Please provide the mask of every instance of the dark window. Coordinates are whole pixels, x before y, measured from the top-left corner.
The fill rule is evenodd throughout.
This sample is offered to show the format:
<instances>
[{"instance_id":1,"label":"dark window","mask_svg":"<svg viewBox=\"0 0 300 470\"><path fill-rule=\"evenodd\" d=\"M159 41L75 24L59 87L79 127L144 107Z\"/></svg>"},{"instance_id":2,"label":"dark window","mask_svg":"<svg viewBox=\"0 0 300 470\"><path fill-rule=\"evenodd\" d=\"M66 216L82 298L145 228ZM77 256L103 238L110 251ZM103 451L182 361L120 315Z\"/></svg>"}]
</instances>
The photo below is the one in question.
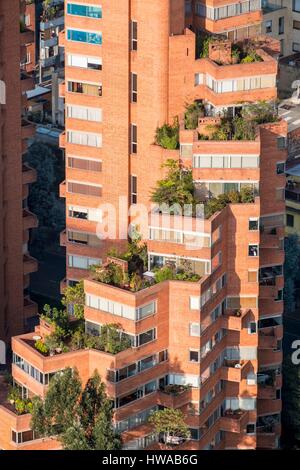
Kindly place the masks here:
<instances>
[{"instance_id":1,"label":"dark window","mask_svg":"<svg viewBox=\"0 0 300 470\"><path fill-rule=\"evenodd\" d=\"M257 231L259 227L259 223L258 219L250 219L249 222L249 230L252 231Z\"/></svg>"},{"instance_id":2,"label":"dark window","mask_svg":"<svg viewBox=\"0 0 300 470\"><path fill-rule=\"evenodd\" d=\"M292 227L294 227L294 216L290 214L287 214L286 218L287 224L287 226Z\"/></svg>"},{"instance_id":3,"label":"dark window","mask_svg":"<svg viewBox=\"0 0 300 470\"><path fill-rule=\"evenodd\" d=\"M279 163L277 163L276 167L276 171L278 175L280 174L284 174L285 172L285 163L283 162Z\"/></svg>"},{"instance_id":4,"label":"dark window","mask_svg":"<svg viewBox=\"0 0 300 470\"><path fill-rule=\"evenodd\" d=\"M136 21L132 21L131 24L131 48L133 51L137 51L138 45L138 35L137 30L138 28L137 23Z\"/></svg>"},{"instance_id":5,"label":"dark window","mask_svg":"<svg viewBox=\"0 0 300 470\"><path fill-rule=\"evenodd\" d=\"M137 177L135 176L131 176L131 204L137 204Z\"/></svg>"},{"instance_id":6,"label":"dark window","mask_svg":"<svg viewBox=\"0 0 300 470\"><path fill-rule=\"evenodd\" d=\"M279 34L284 34L284 17L280 17L279 20L279 24L278 28Z\"/></svg>"},{"instance_id":7,"label":"dark window","mask_svg":"<svg viewBox=\"0 0 300 470\"><path fill-rule=\"evenodd\" d=\"M191 363L192 362L199 362L199 351L191 351L189 353Z\"/></svg>"},{"instance_id":8,"label":"dark window","mask_svg":"<svg viewBox=\"0 0 300 470\"><path fill-rule=\"evenodd\" d=\"M131 73L131 102L136 103L137 101L137 74L135 73Z\"/></svg>"},{"instance_id":9,"label":"dark window","mask_svg":"<svg viewBox=\"0 0 300 470\"><path fill-rule=\"evenodd\" d=\"M135 124L131 124L131 153L133 154L137 154L137 126Z\"/></svg>"},{"instance_id":10,"label":"dark window","mask_svg":"<svg viewBox=\"0 0 300 470\"><path fill-rule=\"evenodd\" d=\"M246 433L249 434L254 434L256 430L256 425L254 424L247 424Z\"/></svg>"}]
</instances>

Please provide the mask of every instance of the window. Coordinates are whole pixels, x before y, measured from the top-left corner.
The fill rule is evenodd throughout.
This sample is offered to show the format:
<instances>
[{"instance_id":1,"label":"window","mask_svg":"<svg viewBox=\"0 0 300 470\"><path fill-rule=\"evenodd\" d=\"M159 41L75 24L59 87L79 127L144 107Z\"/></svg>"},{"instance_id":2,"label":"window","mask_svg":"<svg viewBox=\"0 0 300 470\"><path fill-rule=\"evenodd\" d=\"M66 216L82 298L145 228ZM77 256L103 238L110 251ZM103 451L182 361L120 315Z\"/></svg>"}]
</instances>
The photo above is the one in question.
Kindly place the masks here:
<instances>
[{"instance_id":1,"label":"window","mask_svg":"<svg viewBox=\"0 0 300 470\"><path fill-rule=\"evenodd\" d=\"M137 177L132 175L131 178L131 204L137 204Z\"/></svg>"},{"instance_id":2,"label":"window","mask_svg":"<svg viewBox=\"0 0 300 470\"><path fill-rule=\"evenodd\" d=\"M248 326L248 334L256 334L257 330L257 326L256 322L250 322Z\"/></svg>"},{"instance_id":3,"label":"window","mask_svg":"<svg viewBox=\"0 0 300 470\"><path fill-rule=\"evenodd\" d=\"M284 17L279 17L278 24L278 29L279 35L282 34L284 34Z\"/></svg>"},{"instance_id":4,"label":"window","mask_svg":"<svg viewBox=\"0 0 300 470\"><path fill-rule=\"evenodd\" d=\"M138 347L148 343L156 339L156 329L152 329L138 335L136 339L136 347Z\"/></svg>"},{"instance_id":5,"label":"window","mask_svg":"<svg viewBox=\"0 0 300 470\"><path fill-rule=\"evenodd\" d=\"M200 337L201 328L199 323L190 323L189 328L189 335L193 337Z\"/></svg>"},{"instance_id":6,"label":"window","mask_svg":"<svg viewBox=\"0 0 300 470\"><path fill-rule=\"evenodd\" d=\"M82 5L75 3L68 3L67 6L67 13L71 15L81 16L100 19L101 17L102 19L102 11L101 7L95 6L86 5Z\"/></svg>"},{"instance_id":7,"label":"window","mask_svg":"<svg viewBox=\"0 0 300 470\"><path fill-rule=\"evenodd\" d=\"M136 103L137 101L137 74L135 73L131 73L131 101L132 103Z\"/></svg>"},{"instance_id":8,"label":"window","mask_svg":"<svg viewBox=\"0 0 300 470\"><path fill-rule=\"evenodd\" d=\"M83 120L99 122L102 122L102 109L100 108L88 107L73 105L68 105L67 108L67 117L70 118Z\"/></svg>"},{"instance_id":9,"label":"window","mask_svg":"<svg viewBox=\"0 0 300 470\"><path fill-rule=\"evenodd\" d=\"M137 154L137 126L135 124L131 124L131 153L133 154Z\"/></svg>"},{"instance_id":10,"label":"window","mask_svg":"<svg viewBox=\"0 0 300 470\"><path fill-rule=\"evenodd\" d=\"M67 39L70 41L80 42L97 45L102 45L102 33L88 31L69 29L67 31Z\"/></svg>"},{"instance_id":11,"label":"window","mask_svg":"<svg viewBox=\"0 0 300 470\"><path fill-rule=\"evenodd\" d=\"M300 21L298 20L294 20L293 23L293 29L300 30Z\"/></svg>"},{"instance_id":12,"label":"window","mask_svg":"<svg viewBox=\"0 0 300 470\"><path fill-rule=\"evenodd\" d=\"M290 214L287 214L286 216L287 226L292 227L294 227L294 216Z\"/></svg>"},{"instance_id":13,"label":"window","mask_svg":"<svg viewBox=\"0 0 300 470\"><path fill-rule=\"evenodd\" d=\"M192 296L190 298L190 309L193 310L200 310L200 297L196 297Z\"/></svg>"},{"instance_id":14,"label":"window","mask_svg":"<svg viewBox=\"0 0 300 470\"><path fill-rule=\"evenodd\" d=\"M136 310L136 316L137 320L139 320L147 317L156 313L156 301L153 301L148 304L141 307L138 307Z\"/></svg>"},{"instance_id":15,"label":"window","mask_svg":"<svg viewBox=\"0 0 300 470\"><path fill-rule=\"evenodd\" d=\"M272 20L269 20L265 22L265 29L266 33L271 33L272 31Z\"/></svg>"},{"instance_id":16,"label":"window","mask_svg":"<svg viewBox=\"0 0 300 470\"><path fill-rule=\"evenodd\" d=\"M284 174L285 172L285 162L281 162L277 163L276 167L276 171L278 175Z\"/></svg>"},{"instance_id":17,"label":"window","mask_svg":"<svg viewBox=\"0 0 300 470\"><path fill-rule=\"evenodd\" d=\"M292 48L293 52L300 52L300 43L293 42L292 44Z\"/></svg>"},{"instance_id":18,"label":"window","mask_svg":"<svg viewBox=\"0 0 300 470\"><path fill-rule=\"evenodd\" d=\"M68 167L82 170L100 172L102 171L102 162L98 160L94 160L78 157L68 157L67 160Z\"/></svg>"},{"instance_id":19,"label":"window","mask_svg":"<svg viewBox=\"0 0 300 470\"><path fill-rule=\"evenodd\" d=\"M259 219L255 218L251 219L253 218L249 219L249 231L257 231L259 228Z\"/></svg>"},{"instance_id":20,"label":"window","mask_svg":"<svg viewBox=\"0 0 300 470\"><path fill-rule=\"evenodd\" d=\"M293 11L298 12L300 12L300 0L293 0Z\"/></svg>"},{"instance_id":21,"label":"window","mask_svg":"<svg viewBox=\"0 0 300 470\"><path fill-rule=\"evenodd\" d=\"M82 256L70 255L68 257L68 266L72 268L83 269L88 270L91 266L95 265L99 265L103 264L101 259L96 259Z\"/></svg>"},{"instance_id":22,"label":"window","mask_svg":"<svg viewBox=\"0 0 300 470\"><path fill-rule=\"evenodd\" d=\"M189 358L190 362L199 362L199 351L197 350L190 350L189 353Z\"/></svg>"},{"instance_id":23,"label":"window","mask_svg":"<svg viewBox=\"0 0 300 470\"><path fill-rule=\"evenodd\" d=\"M68 131L67 132L67 142L71 144L87 146L101 148L102 146L102 134L87 133L70 130Z\"/></svg>"},{"instance_id":24,"label":"window","mask_svg":"<svg viewBox=\"0 0 300 470\"><path fill-rule=\"evenodd\" d=\"M281 136L277 138L277 147L280 149L285 149L286 147L287 141L286 143L286 138L283 136Z\"/></svg>"},{"instance_id":25,"label":"window","mask_svg":"<svg viewBox=\"0 0 300 470\"><path fill-rule=\"evenodd\" d=\"M84 220L88 220L94 222L101 222L102 220L102 212L100 209L90 208L75 206L69 206L68 211L68 217L80 219Z\"/></svg>"},{"instance_id":26,"label":"window","mask_svg":"<svg viewBox=\"0 0 300 470\"><path fill-rule=\"evenodd\" d=\"M84 68L92 69L97 70L102 70L102 59L97 57L90 57L78 55L69 54L68 57L68 66Z\"/></svg>"},{"instance_id":27,"label":"window","mask_svg":"<svg viewBox=\"0 0 300 470\"><path fill-rule=\"evenodd\" d=\"M255 434L256 432L256 424L254 423L249 423L248 425L247 423L246 432L248 434Z\"/></svg>"},{"instance_id":28,"label":"window","mask_svg":"<svg viewBox=\"0 0 300 470\"><path fill-rule=\"evenodd\" d=\"M258 256L258 252L259 250L258 245L255 244L251 245L253 244L249 245L248 252L248 256L252 257L256 257Z\"/></svg>"},{"instance_id":29,"label":"window","mask_svg":"<svg viewBox=\"0 0 300 470\"><path fill-rule=\"evenodd\" d=\"M102 95L102 86L101 84L97 84L84 82L80 82L68 81L68 92L84 94L97 97L101 97Z\"/></svg>"},{"instance_id":30,"label":"window","mask_svg":"<svg viewBox=\"0 0 300 470\"><path fill-rule=\"evenodd\" d=\"M132 21L131 24L131 47L132 51L137 51L138 45L138 30L137 21Z\"/></svg>"},{"instance_id":31,"label":"window","mask_svg":"<svg viewBox=\"0 0 300 470\"><path fill-rule=\"evenodd\" d=\"M80 194L88 196L99 197L103 196L102 195L102 188L100 185L96 185L86 184L75 181L68 181L68 183L67 192L75 194Z\"/></svg>"}]
</instances>

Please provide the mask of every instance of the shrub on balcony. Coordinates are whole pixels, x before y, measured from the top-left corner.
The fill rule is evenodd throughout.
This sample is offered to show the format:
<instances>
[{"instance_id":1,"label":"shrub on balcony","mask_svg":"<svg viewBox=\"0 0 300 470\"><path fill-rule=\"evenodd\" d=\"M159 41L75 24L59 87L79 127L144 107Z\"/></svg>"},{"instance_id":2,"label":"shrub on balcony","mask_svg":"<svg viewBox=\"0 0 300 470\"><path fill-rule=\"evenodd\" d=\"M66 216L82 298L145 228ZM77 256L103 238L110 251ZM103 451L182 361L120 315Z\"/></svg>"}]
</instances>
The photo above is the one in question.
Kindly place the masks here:
<instances>
[{"instance_id":1,"label":"shrub on balcony","mask_svg":"<svg viewBox=\"0 0 300 470\"><path fill-rule=\"evenodd\" d=\"M241 188L240 192L234 191L224 194L219 195L218 197L214 197L206 201L204 208L206 218L209 218L217 212L222 210L229 204L234 203L232 204L241 203L253 203L255 200L253 189L249 186L244 186L246 187Z\"/></svg>"},{"instance_id":2,"label":"shrub on balcony","mask_svg":"<svg viewBox=\"0 0 300 470\"><path fill-rule=\"evenodd\" d=\"M153 425L156 435L163 435L163 439L164 443L172 442L172 437L183 439L187 439L190 438L190 433L189 429L184 420L184 415L180 410L176 409L169 408L165 408L165 409L153 412L149 418L149 423Z\"/></svg>"},{"instance_id":3,"label":"shrub on balcony","mask_svg":"<svg viewBox=\"0 0 300 470\"><path fill-rule=\"evenodd\" d=\"M128 278L120 266L112 262L111 263L95 268L95 279L99 282L119 287L124 287L128 282Z\"/></svg>"},{"instance_id":4,"label":"shrub on balcony","mask_svg":"<svg viewBox=\"0 0 300 470\"><path fill-rule=\"evenodd\" d=\"M161 127L156 130L155 140L156 144L166 149L173 150L179 148L179 125L177 120L175 120L173 124L174 125L165 124Z\"/></svg>"},{"instance_id":5,"label":"shrub on balcony","mask_svg":"<svg viewBox=\"0 0 300 470\"><path fill-rule=\"evenodd\" d=\"M181 266L178 267L166 265L159 269L155 270L155 274L154 278L156 283L163 282L167 280L174 280L185 281L196 282L200 280L200 276L192 272L192 270Z\"/></svg>"},{"instance_id":6,"label":"shrub on balcony","mask_svg":"<svg viewBox=\"0 0 300 470\"><path fill-rule=\"evenodd\" d=\"M46 344L41 340L37 340L34 345L36 350L40 352L40 353L44 355L48 355L49 354L49 350Z\"/></svg>"},{"instance_id":7,"label":"shrub on balcony","mask_svg":"<svg viewBox=\"0 0 300 470\"><path fill-rule=\"evenodd\" d=\"M65 288L63 294L62 303L66 308L72 305L72 312L75 317L80 320L84 319L84 310L85 300L84 285L83 280L79 282L74 286L69 286Z\"/></svg>"},{"instance_id":8,"label":"shrub on balcony","mask_svg":"<svg viewBox=\"0 0 300 470\"><path fill-rule=\"evenodd\" d=\"M186 204L194 204L195 202L193 177L192 174L192 170L182 167L179 162L171 159L169 159L162 167L168 169L167 175L164 179L157 181L157 187L153 190L151 200L160 205L164 204L170 206L178 204L182 207Z\"/></svg>"},{"instance_id":9,"label":"shrub on balcony","mask_svg":"<svg viewBox=\"0 0 300 470\"><path fill-rule=\"evenodd\" d=\"M189 105L186 105L186 109L184 117L185 127L185 129L192 130L196 129L198 125L198 122L199 118L204 116L205 114L203 103L195 102Z\"/></svg>"}]
</instances>

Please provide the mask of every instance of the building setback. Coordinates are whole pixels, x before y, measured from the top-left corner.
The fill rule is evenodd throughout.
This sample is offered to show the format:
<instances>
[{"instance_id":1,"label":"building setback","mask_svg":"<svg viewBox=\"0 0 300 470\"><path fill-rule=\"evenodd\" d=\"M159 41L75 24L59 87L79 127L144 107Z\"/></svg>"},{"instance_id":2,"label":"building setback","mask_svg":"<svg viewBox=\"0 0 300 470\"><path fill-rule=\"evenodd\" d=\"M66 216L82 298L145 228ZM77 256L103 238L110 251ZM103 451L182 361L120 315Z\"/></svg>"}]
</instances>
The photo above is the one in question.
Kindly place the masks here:
<instances>
[{"instance_id":1,"label":"building setback","mask_svg":"<svg viewBox=\"0 0 300 470\"><path fill-rule=\"evenodd\" d=\"M107 387L107 392L114 403L114 424L121 431L125 448L158 448L159 444L147 420L151 411L164 407L181 409L191 432L191 439L181 444L180 449L239 449L278 448L280 437L283 287L285 188L284 163L287 157L286 143L287 123L280 120L258 126L252 140L217 140L204 138L207 127L218 125L220 113L225 109L233 116L241 111L241 103L276 100L279 42L261 37L255 40L256 54L260 59L250 63L234 60L232 40L256 36L262 17L260 2L243 2L245 9L228 18L203 17L200 3L181 0L122 0L100 0L73 2L65 1L65 31L60 34L60 45L65 47L65 82L59 89L65 99L66 129L60 142L66 153L66 180L61 184L60 193L66 200L66 231L60 236L67 253L67 278L62 283L62 288L85 278L85 320L87 333L98 335L103 324L118 323L133 345L115 356L91 348L44 357L32 345L37 334L43 339L50 333L44 320L33 334L13 338L14 363L12 371L15 382L23 387L25 394L45 396L51 374L66 367L77 367L84 383L97 368ZM204 220L201 232L192 218L190 231L176 230L176 219L171 216L171 230L164 228L161 216L151 221L144 237L148 250L148 272L162 265L178 266L187 261L200 279L196 282L167 280L136 291L101 283L90 275L89 266L107 262L107 253L113 247L120 249L127 244L118 228L113 238L101 243L95 234L105 212L99 205L109 203L115 207L117 220L135 222L127 214L128 205L144 204L150 214L152 190L165 173L161 165L170 158L191 169L196 190L206 198L235 190L251 189L252 200L244 203L230 204ZM30 415L18 417L2 405L0 409L0 418L5 425L0 426L0 448L57 449L60 444L54 440L37 440L30 430ZM175 119L179 122L179 149L168 150L154 144L156 128ZM196 50L196 32L200 28L212 33L231 31L227 39L211 43L205 56L200 58ZM185 129L183 115L186 105L201 100L204 111L194 129ZM202 241L201 248L191 251L185 241L191 233ZM182 385L181 393L174 395L167 393L168 385ZM205 2L209 14L225 2ZM119 208L120 196L125 200L125 209ZM127 264L118 260L125 270Z\"/></svg>"}]
</instances>

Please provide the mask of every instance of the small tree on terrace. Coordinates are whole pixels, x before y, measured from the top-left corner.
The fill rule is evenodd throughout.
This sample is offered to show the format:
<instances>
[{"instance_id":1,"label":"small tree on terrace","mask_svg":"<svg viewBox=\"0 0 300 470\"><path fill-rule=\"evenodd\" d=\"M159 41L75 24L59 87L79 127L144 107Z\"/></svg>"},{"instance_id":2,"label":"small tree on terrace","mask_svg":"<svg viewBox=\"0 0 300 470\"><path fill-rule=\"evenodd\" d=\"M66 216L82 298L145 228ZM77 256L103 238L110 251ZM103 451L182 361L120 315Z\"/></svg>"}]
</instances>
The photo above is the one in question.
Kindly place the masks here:
<instances>
[{"instance_id":1,"label":"small tree on terrace","mask_svg":"<svg viewBox=\"0 0 300 470\"><path fill-rule=\"evenodd\" d=\"M31 427L40 437L57 435L65 450L113 450L121 448L121 439L112 426L112 406L105 392L105 386L96 370L82 391L82 384L76 369L69 368L53 376L44 402L38 397L33 400L33 406Z\"/></svg>"},{"instance_id":2,"label":"small tree on terrace","mask_svg":"<svg viewBox=\"0 0 300 470\"><path fill-rule=\"evenodd\" d=\"M155 411L149 418L149 423L154 424L155 433L159 435L163 434L163 439L166 444L170 437L179 437L185 439L190 438L190 432L185 422L183 413L179 410L168 408L164 408L166 409Z\"/></svg>"}]
</instances>

